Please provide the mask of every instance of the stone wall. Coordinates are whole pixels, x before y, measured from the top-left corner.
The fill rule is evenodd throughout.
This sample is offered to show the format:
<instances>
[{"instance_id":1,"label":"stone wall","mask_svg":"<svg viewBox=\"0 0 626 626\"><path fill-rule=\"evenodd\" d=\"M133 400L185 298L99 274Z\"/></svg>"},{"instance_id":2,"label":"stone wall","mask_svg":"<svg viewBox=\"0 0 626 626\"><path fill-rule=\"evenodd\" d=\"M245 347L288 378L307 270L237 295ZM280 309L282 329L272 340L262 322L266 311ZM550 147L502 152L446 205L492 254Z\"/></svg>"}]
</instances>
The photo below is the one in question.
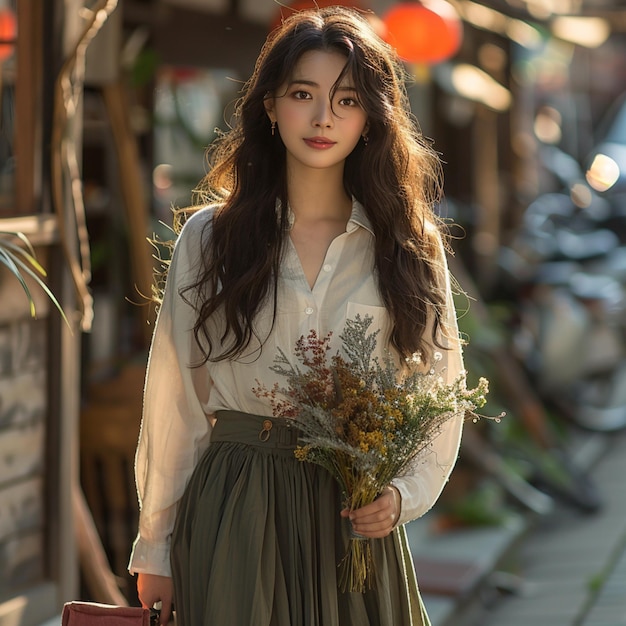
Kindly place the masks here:
<instances>
[{"instance_id":1,"label":"stone wall","mask_svg":"<svg viewBox=\"0 0 626 626\"><path fill-rule=\"evenodd\" d=\"M47 369L48 364L47 345L47 304L40 294L36 295L37 309L42 318L32 319L29 314L27 299L17 281L5 271L0 271L0 598L11 596L14 591L40 581L44 575L44 544L45 510L44 478L46 465ZM39 290L33 285L34 294Z\"/></svg>"}]
</instances>

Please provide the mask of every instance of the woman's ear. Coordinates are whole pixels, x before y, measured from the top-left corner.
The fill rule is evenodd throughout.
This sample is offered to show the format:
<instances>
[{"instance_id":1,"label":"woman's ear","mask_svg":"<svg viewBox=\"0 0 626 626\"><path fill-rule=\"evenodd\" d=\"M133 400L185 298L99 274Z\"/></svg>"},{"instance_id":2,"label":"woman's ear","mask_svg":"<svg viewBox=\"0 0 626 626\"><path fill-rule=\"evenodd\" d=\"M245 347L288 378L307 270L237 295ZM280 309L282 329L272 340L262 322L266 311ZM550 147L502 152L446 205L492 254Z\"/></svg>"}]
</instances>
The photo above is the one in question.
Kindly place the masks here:
<instances>
[{"instance_id":1,"label":"woman's ear","mask_svg":"<svg viewBox=\"0 0 626 626\"><path fill-rule=\"evenodd\" d=\"M276 117L274 111L274 97L269 97L264 100L264 107L267 114L269 118L271 123L276 123Z\"/></svg>"}]
</instances>

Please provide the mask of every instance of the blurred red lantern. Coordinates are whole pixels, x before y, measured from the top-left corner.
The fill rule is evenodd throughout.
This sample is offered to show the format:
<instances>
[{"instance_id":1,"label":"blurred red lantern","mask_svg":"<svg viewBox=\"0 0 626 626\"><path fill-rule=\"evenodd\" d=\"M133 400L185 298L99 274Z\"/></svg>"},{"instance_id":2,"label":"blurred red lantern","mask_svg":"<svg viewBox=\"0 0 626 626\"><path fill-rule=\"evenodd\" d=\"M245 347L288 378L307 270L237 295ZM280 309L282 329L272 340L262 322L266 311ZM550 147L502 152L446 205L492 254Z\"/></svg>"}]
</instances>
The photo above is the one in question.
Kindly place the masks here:
<instances>
[{"instance_id":1,"label":"blurred red lantern","mask_svg":"<svg viewBox=\"0 0 626 626\"><path fill-rule=\"evenodd\" d=\"M7 59L13 54L14 48L14 44L8 42L12 42L15 40L17 32L17 21L14 13L11 9L5 8L0 10L0 43L0 62L1 62Z\"/></svg>"},{"instance_id":2,"label":"blurred red lantern","mask_svg":"<svg viewBox=\"0 0 626 626\"><path fill-rule=\"evenodd\" d=\"M358 0L307 0L296 0L285 6L280 6L280 9L271 26L271 31L281 25L283 19L285 19L295 12L309 9L322 8L333 6L342 6L362 9L362 3Z\"/></svg>"},{"instance_id":3,"label":"blurred red lantern","mask_svg":"<svg viewBox=\"0 0 626 626\"><path fill-rule=\"evenodd\" d=\"M387 41L395 48L399 56L405 61L417 63L435 64L451 57L458 51L462 41L462 23L456 11L452 5L444 0L425 0L421 2L410 2L400 3L392 7L383 19L388 31Z\"/></svg>"}]
</instances>

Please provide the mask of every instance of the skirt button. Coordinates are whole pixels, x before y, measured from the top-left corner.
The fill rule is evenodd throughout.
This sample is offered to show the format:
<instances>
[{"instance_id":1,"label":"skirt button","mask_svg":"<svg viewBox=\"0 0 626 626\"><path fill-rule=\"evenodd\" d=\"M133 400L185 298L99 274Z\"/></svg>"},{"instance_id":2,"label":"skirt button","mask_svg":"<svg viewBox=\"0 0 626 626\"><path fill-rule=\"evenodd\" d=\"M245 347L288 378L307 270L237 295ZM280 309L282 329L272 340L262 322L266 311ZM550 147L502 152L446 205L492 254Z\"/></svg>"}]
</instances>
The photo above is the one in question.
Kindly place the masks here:
<instances>
[{"instance_id":1,"label":"skirt button","mask_svg":"<svg viewBox=\"0 0 626 626\"><path fill-rule=\"evenodd\" d=\"M273 422L268 419L264 420L262 425L263 427L259 434L259 440L263 442L267 442L270 436L270 432L273 426Z\"/></svg>"}]
</instances>

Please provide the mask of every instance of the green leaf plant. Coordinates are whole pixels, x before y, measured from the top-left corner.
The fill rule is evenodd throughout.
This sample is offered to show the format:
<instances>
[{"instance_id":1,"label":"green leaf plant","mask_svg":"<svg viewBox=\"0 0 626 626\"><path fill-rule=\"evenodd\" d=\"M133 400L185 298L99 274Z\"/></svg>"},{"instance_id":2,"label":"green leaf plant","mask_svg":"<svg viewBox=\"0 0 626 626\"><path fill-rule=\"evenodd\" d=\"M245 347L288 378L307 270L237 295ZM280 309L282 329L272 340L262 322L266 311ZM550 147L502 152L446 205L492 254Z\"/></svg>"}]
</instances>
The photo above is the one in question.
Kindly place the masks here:
<instances>
[{"instance_id":1,"label":"green leaf plant","mask_svg":"<svg viewBox=\"0 0 626 626\"><path fill-rule=\"evenodd\" d=\"M6 267L10 273L18 280L28 299L31 318L37 318L34 300L25 276L30 276L45 293L60 313L65 322L69 327L69 322L60 304L43 279L48 275L37 259L34 249L26 236L22 232L8 231L0 231L0 264Z\"/></svg>"}]
</instances>

